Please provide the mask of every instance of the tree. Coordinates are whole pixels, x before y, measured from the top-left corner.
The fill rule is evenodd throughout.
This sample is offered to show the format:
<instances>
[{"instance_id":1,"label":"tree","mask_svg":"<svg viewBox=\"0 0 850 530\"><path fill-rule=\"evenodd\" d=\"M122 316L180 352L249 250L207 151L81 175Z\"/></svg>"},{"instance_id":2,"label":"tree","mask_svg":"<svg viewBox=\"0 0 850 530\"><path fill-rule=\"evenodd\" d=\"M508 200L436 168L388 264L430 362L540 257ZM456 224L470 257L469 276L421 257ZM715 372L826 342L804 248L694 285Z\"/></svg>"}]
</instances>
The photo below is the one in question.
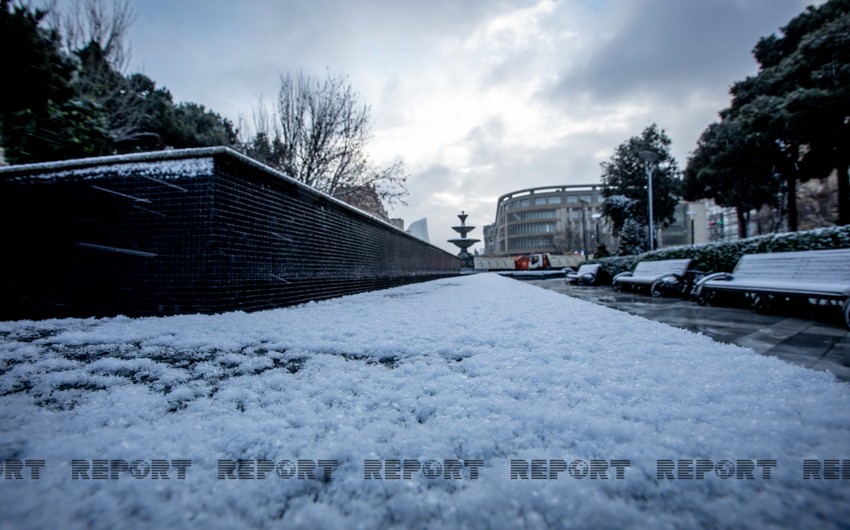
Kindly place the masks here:
<instances>
[{"instance_id":1,"label":"tree","mask_svg":"<svg viewBox=\"0 0 850 530\"><path fill-rule=\"evenodd\" d=\"M646 226L633 218L629 218L624 221L623 226L620 231L620 238L618 251L618 255L635 255L647 251L646 240Z\"/></svg>"},{"instance_id":2,"label":"tree","mask_svg":"<svg viewBox=\"0 0 850 530\"><path fill-rule=\"evenodd\" d=\"M0 0L0 44L5 53L0 54L0 68L6 81L0 84L0 116L4 117L19 111L30 110L37 112L44 111L51 100L56 101L69 99L72 94L71 83L74 67L73 62L61 52L59 33L41 26L48 12L41 10L33 10L21 5L15 6L8 0Z\"/></svg>"},{"instance_id":3,"label":"tree","mask_svg":"<svg viewBox=\"0 0 850 530\"><path fill-rule=\"evenodd\" d=\"M77 68L74 84L79 95L91 100L103 108L106 114L108 133L119 151L135 150L136 144L145 144L152 134L145 126L147 106L145 101L133 87L133 79L125 73L131 56L127 33L135 17L128 0L114 0L110 8L101 0L77 0L67 11L51 10L49 18L54 29L60 34L64 52L68 55L76 58Z\"/></svg>"},{"instance_id":4,"label":"tree","mask_svg":"<svg viewBox=\"0 0 850 530\"><path fill-rule=\"evenodd\" d=\"M603 205L603 213L611 222L613 235L621 236L627 220L631 220L645 231L648 224L648 201L646 164L640 156L641 151L651 151L659 156L653 171L653 184L652 188L654 224L656 228L664 228L671 225L674 220L675 208L680 197L681 179L677 164L670 152L671 139L654 124L642 131L640 136L633 137L616 148L614 155L609 160L601 164L602 170L603 195L606 199ZM630 226L630 231L635 232L635 226Z\"/></svg>"},{"instance_id":5,"label":"tree","mask_svg":"<svg viewBox=\"0 0 850 530\"><path fill-rule=\"evenodd\" d=\"M171 132L171 136L163 134L165 143L176 148L185 147L232 146L236 145L238 141L237 133L231 121L208 109L201 105L189 102L177 104L174 109L175 130Z\"/></svg>"},{"instance_id":6,"label":"tree","mask_svg":"<svg viewBox=\"0 0 850 530\"><path fill-rule=\"evenodd\" d=\"M135 18L135 14L128 0L114 0L109 9L102 0L77 0L70 5L70 9L64 12L54 8L49 10L48 16L51 27L60 35L64 51L69 55L93 45L100 51L102 59L111 71L124 73L129 63L130 49L127 33ZM85 73L89 75L103 73L94 70Z\"/></svg>"},{"instance_id":7,"label":"tree","mask_svg":"<svg viewBox=\"0 0 850 530\"><path fill-rule=\"evenodd\" d=\"M732 206L737 200L741 208L755 207L762 198L750 200L773 192L780 180L786 197L789 229L796 230L798 223L796 196L797 184L812 178L824 178L834 171L838 177L839 224L850 224L850 182L848 172L850 164L850 0L831 0L818 7L811 6L781 29L782 36L773 35L760 39L752 52L760 66L758 73L734 84L730 91L733 98L729 108L721 112L721 129L738 131L739 136L723 133L723 145L713 145L719 130L704 133L704 140L690 162L686 177L703 185L715 179L714 192L707 195ZM729 160L738 160L739 165L729 164ZM736 195L738 199L730 200L728 195Z\"/></svg>"},{"instance_id":8,"label":"tree","mask_svg":"<svg viewBox=\"0 0 850 530\"><path fill-rule=\"evenodd\" d=\"M155 81L142 74L137 73L126 77L123 90L127 96L136 100L132 107L126 107L128 113L116 112L112 114L113 138L117 152L132 152L158 150L168 148L182 148L216 146L234 146L237 142L237 134L231 122L201 105L194 103L174 103L172 95L167 88L157 86Z\"/></svg>"},{"instance_id":9,"label":"tree","mask_svg":"<svg viewBox=\"0 0 850 530\"><path fill-rule=\"evenodd\" d=\"M0 68L13 82L0 84L0 138L11 163L22 163L177 147L194 147L216 145L233 145L236 141L236 133L231 122L197 104L187 103L175 104L170 93L142 74L123 75L129 54L125 33L133 17L127 1L116 0L111 12L98 0L83 0L73 4L76 8L64 20L55 12L31 9L25 5L12 6L10 0L0 0L0 42L5 50L15 50L0 57ZM51 19L55 22L51 28L45 24Z\"/></svg>"},{"instance_id":10,"label":"tree","mask_svg":"<svg viewBox=\"0 0 850 530\"><path fill-rule=\"evenodd\" d=\"M271 118L261 103L254 115L255 134L243 141L242 146L245 153L320 191L344 200L365 189L374 190L381 202L390 204L402 200L407 193L405 186L406 176L402 161L383 168L375 167L368 159L366 148L369 138L369 106L358 104L358 96L344 77L329 77L320 82L300 74L295 77L288 75L282 76L275 117Z\"/></svg>"},{"instance_id":11,"label":"tree","mask_svg":"<svg viewBox=\"0 0 850 530\"><path fill-rule=\"evenodd\" d=\"M43 111L24 110L9 116L6 122L3 141L8 150L9 160L13 163L24 163L105 155L109 153L111 146L106 128L106 121L101 109L89 100L82 98L55 103L51 101Z\"/></svg>"},{"instance_id":12,"label":"tree","mask_svg":"<svg viewBox=\"0 0 850 530\"><path fill-rule=\"evenodd\" d=\"M0 129L7 156L12 163L32 162L104 154L109 149L102 109L94 102L77 94L74 85L75 68L73 60L62 52L60 36L56 30L42 26L48 11L30 9L23 5L14 6L7 0L0 1L0 42L5 51L0 58L0 69L7 78L15 81L0 83Z\"/></svg>"},{"instance_id":13,"label":"tree","mask_svg":"<svg viewBox=\"0 0 850 530\"><path fill-rule=\"evenodd\" d=\"M802 38L796 52L799 57L800 69L809 75L808 83L785 95L785 107L789 116L789 126L796 134L800 143L806 146L806 151L801 157L801 168L809 177L820 178L828 176L833 170L837 173L839 217L838 224L850 224L850 177L847 172L850 167L850 2L833 1L820 8L825 9L829 5L829 11L843 9L841 13Z\"/></svg>"},{"instance_id":14,"label":"tree","mask_svg":"<svg viewBox=\"0 0 850 530\"><path fill-rule=\"evenodd\" d=\"M761 98L735 113L726 112L721 122L712 124L702 133L696 149L689 158L683 181L685 199L693 201L702 198L711 198L720 206L737 208L739 238L746 238L750 211L766 205L775 206L782 182L777 162L781 160L780 154L782 148L771 135L764 130L766 126L758 123L758 117L772 116L764 111L752 112L752 108L771 103ZM792 171L786 173L796 176Z\"/></svg>"}]
</instances>

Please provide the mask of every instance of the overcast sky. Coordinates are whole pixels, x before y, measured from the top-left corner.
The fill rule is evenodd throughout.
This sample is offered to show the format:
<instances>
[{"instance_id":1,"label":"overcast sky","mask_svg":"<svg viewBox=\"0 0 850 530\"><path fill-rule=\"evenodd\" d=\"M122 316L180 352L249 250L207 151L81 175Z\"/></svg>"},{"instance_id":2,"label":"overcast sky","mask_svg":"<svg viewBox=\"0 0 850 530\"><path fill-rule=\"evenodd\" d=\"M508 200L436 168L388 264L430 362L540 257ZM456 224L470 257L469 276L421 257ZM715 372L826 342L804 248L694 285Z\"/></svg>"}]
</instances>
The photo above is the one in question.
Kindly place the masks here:
<instances>
[{"instance_id":1,"label":"overcast sky","mask_svg":"<svg viewBox=\"0 0 850 530\"><path fill-rule=\"evenodd\" d=\"M269 104L275 100L281 73L302 71L310 76L346 75L364 102L371 106L372 126L371 158L381 166L402 158L410 175L408 205L391 208L391 216L404 218L406 224L427 216L432 242L455 253L457 249L444 241L456 235L450 230L461 208L470 214L469 223L478 227L469 237L482 238L481 226L494 221L496 197L513 190L536 186L600 182L600 162L609 158L616 146L656 122L673 140L673 152L682 168L702 131L729 102L728 87L758 69L750 51L760 37L774 33L812 2L800 0L240 0L132 0L136 18L129 34L132 46L131 70L141 71L170 90L176 101L197 101L237 123L240 115L249 119L261 94Z\"/></svg>"}]
</instances>

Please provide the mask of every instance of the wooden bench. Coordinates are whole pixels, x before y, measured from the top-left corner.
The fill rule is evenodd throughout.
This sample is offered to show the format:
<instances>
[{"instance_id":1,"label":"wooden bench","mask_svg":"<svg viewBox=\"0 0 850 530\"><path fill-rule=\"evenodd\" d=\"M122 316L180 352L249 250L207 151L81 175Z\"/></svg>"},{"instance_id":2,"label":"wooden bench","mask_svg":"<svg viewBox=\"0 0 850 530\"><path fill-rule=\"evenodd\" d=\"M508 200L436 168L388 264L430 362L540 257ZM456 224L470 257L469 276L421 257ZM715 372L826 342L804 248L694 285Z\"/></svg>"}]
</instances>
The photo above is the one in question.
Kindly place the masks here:
<instances>
[{"instance_id":1,"label":"wooden bench","mask_svg":"<svg viewBox=\"0 0 850 530\"><path fill-rule=\"evenodd\" d=\"M647 261L640 261L632 272L625 272L618 274L613 278L612 287L616 290L621 290L626 287L636 288L649 287L652 297L661 297L665 291L677 289L681 293L685 286L685 276L692 260L688 259L673 259L671 260Z\"/></svg>"},{"instance_id":2,"label":"wooden bench","mask_svg":"<svg viewBox=\"0 0 850 530\"><path fill-rule=\"evenodd\" d=\"M794 299L804 299L811 303L842 305L845 324L850 328L850 249L806 251L757 254L748 254L741 257L732 273L717 273L706 276L697 283L696 290L697 301L702 305L711 302L718 292L741 294L757 309L763 309L777 301L790 301Z\"/></svg>"},{"instance_id":3,"label":"wooden bench","mask_svg":"<svg viewBox=\"0 0 850 530\"><path fill-rule=\"evenodd\" d=\"M579 271L569 272L566 274L567 282L572 283L576 283L580 285L590 285L594 284L599 273L601 265L597 264L584 264L580 266Z\"/></svg>"}]
</instances>

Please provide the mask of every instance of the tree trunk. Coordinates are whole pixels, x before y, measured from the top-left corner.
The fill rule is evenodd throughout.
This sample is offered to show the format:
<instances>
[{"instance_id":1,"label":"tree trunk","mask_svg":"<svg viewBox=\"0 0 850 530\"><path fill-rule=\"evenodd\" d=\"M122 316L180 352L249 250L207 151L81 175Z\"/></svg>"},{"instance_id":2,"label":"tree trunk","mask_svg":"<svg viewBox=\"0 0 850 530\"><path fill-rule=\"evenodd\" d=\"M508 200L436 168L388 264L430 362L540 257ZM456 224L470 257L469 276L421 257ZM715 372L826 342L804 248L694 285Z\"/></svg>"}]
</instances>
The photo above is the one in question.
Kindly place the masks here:
<instances>
[{"instance_id":1,"label":"tree trunk","mask_svg":"<svg viewBox=\"0 0 850 530\"><path fill-rule=\"evenodd\" d=\"M738 235L740 239L744 239L748 237L747 233L748 231L748 218L747 211L745 211L744 207L737 207L736 211L738 223Z\"/></svg>"},{"instance_id":2,"label":"tree trunk","mask_svg":"<svg viewBox=\"0 0 850 530\"><path fill-rule=\"evenodd\" d=\"M848 174L848 160L841 160L840 166L836 168L838 184L838 225L842 226L850 224L850 182Z\"/></svg>"},{"instance_id":3,"label":"tree trunk","mask_svg":"<svg viewBox=\"0 0 850 530\"><path fill-rule=\"evenodd\" d=\"M787 199L788 230L792 232L798 231L798 213L796 187L797 180L795 175L786 176Z\"/></svg>"}]
</instances>

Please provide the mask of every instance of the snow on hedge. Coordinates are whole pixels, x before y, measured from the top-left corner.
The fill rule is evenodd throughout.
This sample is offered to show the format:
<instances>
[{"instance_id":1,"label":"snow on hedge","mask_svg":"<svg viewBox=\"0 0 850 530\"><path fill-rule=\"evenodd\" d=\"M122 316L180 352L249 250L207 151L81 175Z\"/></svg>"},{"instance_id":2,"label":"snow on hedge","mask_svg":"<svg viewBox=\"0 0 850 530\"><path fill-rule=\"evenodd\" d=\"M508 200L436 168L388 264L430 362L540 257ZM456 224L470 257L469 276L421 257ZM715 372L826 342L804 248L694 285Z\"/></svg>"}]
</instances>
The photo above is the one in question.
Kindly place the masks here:
<instances>
[{"instance_id":1,"label":"snow on hedge","mask_svg":"<svg viewBox=\"0 0 850 530\"><path fill-rule=\"evenodd\" d=\"M850 480L804 479L803 461L850 458L850 387L826 373L807 370L702 336L488 274L442 280L265 312L138 319L127 318L0 323L0 462L29 462L20 479L0 479L0 526L113 528L130 526L439 528L568 527L586 528L761 527L839 527L850 519ZM133 471L165 460L169 480L125 471L120 462L138 462ZM547 479L511 478L512 464L534 461ZM726 466L760 462L750 477L724 474ZM245 479L218 476L222 464L239 460ZM391 479L394 459L407 460L409 478ZM328 465L298 479L298 463ZM592 480L585 466L594 462L610 464ZM659 474L659 460L677 463L676 474ZM704 478L677 479L679 471L692 475L699 460ZM380 472L364 479L367 461L378 461ZM177 478L175 461L188 460L184 479ZM37 480L30 476L36 460L45 460ZM73 461L84 462L87 473L74 474ZM621 461L622 479L616 479L615 462Z\"/></svg>"}]
</instances>

